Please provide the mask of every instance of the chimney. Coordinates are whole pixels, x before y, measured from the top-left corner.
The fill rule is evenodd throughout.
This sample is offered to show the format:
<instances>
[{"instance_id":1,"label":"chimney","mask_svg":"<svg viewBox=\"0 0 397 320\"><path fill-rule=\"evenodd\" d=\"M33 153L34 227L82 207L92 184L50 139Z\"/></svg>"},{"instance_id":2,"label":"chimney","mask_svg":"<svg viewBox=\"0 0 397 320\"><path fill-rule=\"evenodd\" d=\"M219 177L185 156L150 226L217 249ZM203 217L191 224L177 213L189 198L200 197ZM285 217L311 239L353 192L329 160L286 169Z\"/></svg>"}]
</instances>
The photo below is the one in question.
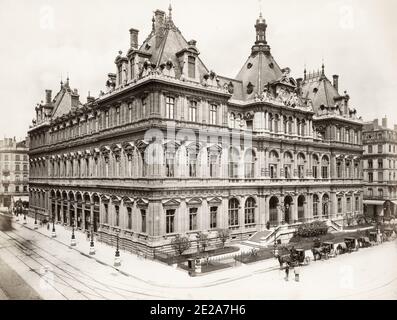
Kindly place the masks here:
<instances>
[{"instance_id":1,"label":"chimney","mask_svg":"<svg viewBox=\"0 0 397 320\"><path fill-rule=\"evenodd\" d=\"M333 75L333 84L334 88L338 91L338 85L339 75Z\"/></svg>"},{"instance_id":2,"label":"chimney","mask_svg":"<svg viewBox=\"0 0 397 320\"><path fill-rule=\"evenodd\" d=\"M95 97L91 97L90 94L90 93L89 91L87 98L87 103L91 103L95 101Z\"/></svg>"},{"instance_id":3,"label":"chimney","mask_svg":"<svg viewBox=\"0 0 397 320\"><path fill-rule=\"evenodd\" d=\"M130 47L134 49L138 49L138 38L139 30L131 28L129 31L130 33Z\"/></svg>"},{"instance_id":4,"label":"chimney","mask_svg":"<svg viewBox=\"0 0 397 320\"><path fill-rule=\"evenodd\" d=\"M155 15L155 29L156 33L162 28L165 22L165 12L157 9L154 13Z\"/></svg>"},{"instance_id":5,"label":"chimney","mask_svg":"<svg viewBox=\"0 0 397 320\"><path fill-rule=\"evenodd\" d=\"M379 124L378 123L378 119L374 119L376 120L373 120L374 129L376 130L378 128Z\"/></svg>"},{"instance_id":6,"label":"chimney","mask_svg":"<svg viewBox=\"0 0 397 320\"><path fill-rule=\"evenodd\" d=\"M51 104L52 96L52 90L45 90L46 96L46 104Z\"/></svg>"},{"instance_id":7,"label":"chimney","mask_svg":"<svg viewBox=\"0 0 397 320\"><path fill-rule=\"evenodd\" d=\"M387 117L383 118L382 119L382 126L383 128L387 128Z\"/></svg>"}]
</instances>

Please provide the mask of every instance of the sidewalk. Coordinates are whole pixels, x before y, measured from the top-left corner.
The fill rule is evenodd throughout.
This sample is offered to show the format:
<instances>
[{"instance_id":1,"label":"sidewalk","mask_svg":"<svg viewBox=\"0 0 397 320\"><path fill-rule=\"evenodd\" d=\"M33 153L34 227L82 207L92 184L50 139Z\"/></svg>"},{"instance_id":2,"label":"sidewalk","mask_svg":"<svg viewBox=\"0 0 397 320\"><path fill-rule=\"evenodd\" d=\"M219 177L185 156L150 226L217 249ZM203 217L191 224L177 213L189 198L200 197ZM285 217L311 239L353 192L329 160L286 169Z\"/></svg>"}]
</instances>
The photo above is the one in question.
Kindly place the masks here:
<instances>
[{"instance_id":1,"label":"sidewalk","mask_svg":"<svg viewBox=\"0 0 397 320\"><path fill-rule=\"evenodd\" d=\"M56 238L51 238L52 228L51 224L48 231L46 226L40 227L34 231L34 218L26 217L27 224L23 224L23 217L16 221L14 216L13 223L21 226L17 230L22 232L25 228L49 238L49 241L55 241L64 246L66 246L79 252L88 258L94 259L98 262L115 269L125 275L141 281L147 284L160 287L179 288L190 288L206 286L211 286L247 277L259 272L263 272L279 266L278 262L274 259L270 259L249 265L243 265L212 273L197 277L190 277L186 271L155 261L138 256L132 253L120 249L121 266L116 268L113 266L115 254L115 248L103 243L94 240L94 246L96 251L95 255L89 255L90 242L87 238L86 234L80 231L75 231L75 236L77 245L72 248L70 244L72 231L60 225L55 225L56 233ZM247 247L239 246L241 251L246 251Z\"/></svg>"}]
</instances>

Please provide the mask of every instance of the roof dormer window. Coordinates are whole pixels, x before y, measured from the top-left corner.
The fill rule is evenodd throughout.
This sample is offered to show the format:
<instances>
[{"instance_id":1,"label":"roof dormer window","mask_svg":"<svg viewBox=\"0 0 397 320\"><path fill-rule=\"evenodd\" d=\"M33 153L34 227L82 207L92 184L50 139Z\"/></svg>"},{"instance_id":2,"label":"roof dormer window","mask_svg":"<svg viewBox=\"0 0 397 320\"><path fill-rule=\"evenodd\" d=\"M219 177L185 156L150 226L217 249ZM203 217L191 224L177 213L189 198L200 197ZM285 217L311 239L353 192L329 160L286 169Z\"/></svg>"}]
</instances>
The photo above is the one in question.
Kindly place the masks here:
<instances>
[{"instance_id":1,"label":"roof dormer window","mask_svg":"<svg viewBox=\"0 0 397 320\"><path fill-rule=\"evenodd\" d=\"M196 78L196 74L195 70L196 66L196 58L192 56L189 56L188 59L188 77L193 79Z\"/></svg>"}]
</instances>

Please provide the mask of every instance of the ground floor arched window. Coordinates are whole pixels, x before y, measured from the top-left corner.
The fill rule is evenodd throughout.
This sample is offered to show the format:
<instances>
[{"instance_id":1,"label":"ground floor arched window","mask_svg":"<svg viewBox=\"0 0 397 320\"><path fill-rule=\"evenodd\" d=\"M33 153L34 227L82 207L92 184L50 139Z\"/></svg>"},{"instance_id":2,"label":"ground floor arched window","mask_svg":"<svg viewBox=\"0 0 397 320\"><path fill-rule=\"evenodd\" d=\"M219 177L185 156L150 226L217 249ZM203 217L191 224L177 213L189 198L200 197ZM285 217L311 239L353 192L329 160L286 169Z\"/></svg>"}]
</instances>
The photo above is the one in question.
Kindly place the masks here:
<instances>
[{"instance_id":1,"label":"ground floor arched window","mask_svg":"<svg viewBox=\"0 0 397 320\"><path fill-rule=\"evenodd\" d=\"M228 214L229 226L238 226L239 222L238 212L239 206L239 201L235 198L233 198L229 200L228 210Z\"/></svg>"},{"instance_id":2,"label":"ground floor arched window","mask_svg":"<svg viewBox=\"0 0 397 320\"><path fill-rule=\"evenodd\" d=\"M254 224L255 222L255 209L256 203L254 198L251 197L247 199L245 203L245 224Z\"/></svg>"},{"instance_id":3,"label":"ground floor arched window","mask_svg":"<svg viewBox=\"0 0 397 320\"><path fill-rule=\"evenodd\" d=\"M279 201L277 197L272 197L269 202L269 218L270 224L276 225L277 223L278 225L278 203Z\"/></svg>"}]
</instances>

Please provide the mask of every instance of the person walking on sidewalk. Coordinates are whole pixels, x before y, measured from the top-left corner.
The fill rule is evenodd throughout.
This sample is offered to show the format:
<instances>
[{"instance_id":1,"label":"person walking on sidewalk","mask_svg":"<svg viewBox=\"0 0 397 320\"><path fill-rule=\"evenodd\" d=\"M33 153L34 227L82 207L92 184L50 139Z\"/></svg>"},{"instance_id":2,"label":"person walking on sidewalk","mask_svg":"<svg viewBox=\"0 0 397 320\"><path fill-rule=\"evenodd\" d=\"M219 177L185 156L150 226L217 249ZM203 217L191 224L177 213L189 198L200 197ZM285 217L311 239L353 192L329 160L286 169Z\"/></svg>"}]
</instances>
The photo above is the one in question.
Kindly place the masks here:
<instances>
[{"instance_id":1,"label":"person walking on sidewalk","mask_svg":"<svg viewBox=\"0 0 397 320\"><path fill-rule=\"evenodd\" d=\"M90 232L91 231L87 230L87 239L89 242L90 238Z\"/></svg>"},{"instance_id":2,"label":"person walking on sidewalk","mask_svg":"<svg viewBox=\"0 0 397 320\"><path fill-rule=\"evenodd\" d=\"M285 275L286 273L285 280L288 281L289 279L289 271L290 267L289 263L287 263L285 269Z\"/></svg>"},{"instance_id":3,"label":"person walking on sidewalk","mask_svg":"<svg viewBox=\"0 0 397 320\"><path fill-rule=\"evenodd\" d=\"M300 267L298 263L294 268L295 280L297 282L301 281L300 280Z\"/></svg>"}]
</instances>

